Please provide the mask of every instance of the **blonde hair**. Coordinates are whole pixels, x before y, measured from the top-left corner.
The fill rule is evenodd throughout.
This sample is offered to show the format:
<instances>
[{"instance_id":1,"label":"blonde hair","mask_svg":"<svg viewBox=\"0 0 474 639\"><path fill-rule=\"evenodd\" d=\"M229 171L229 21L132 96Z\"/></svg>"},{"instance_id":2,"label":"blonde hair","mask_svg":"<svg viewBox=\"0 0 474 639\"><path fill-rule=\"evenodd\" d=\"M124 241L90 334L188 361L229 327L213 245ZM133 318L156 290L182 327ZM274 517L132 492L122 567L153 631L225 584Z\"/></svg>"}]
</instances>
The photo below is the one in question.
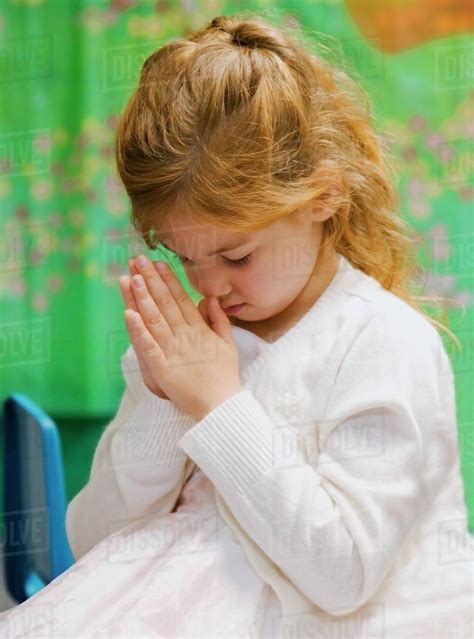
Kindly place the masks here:
<instances>
[{"instance_id":1,"label":"blonde hair","mask_svg":"<svg viewBox=\"0 0 474 639\"><path fill-rule=\"evenodd\" d=\"M397 214L398 199L394 166L382 137L374 131L370 101L364 90L347 72L310 50L317 43L306 41L301 32L293 33L289 26L276 27L254 13L215 17L209 25L168 43L152 53L143 64L138 85L121 116L116 137L116 164L132 205L132 224L151 250L159 246L159 232L177 211L189 220L232 232L251 232L265 227L311 203L335 206L336 213L324 222L324 238L355 267L376 279L385 288L401 298L457 342L453 332L422 309L421 302L430 301L446 321L446 313L438 296L423 296L416 293L415 279L421 272L416 256L416 240L408 223Z\"/></svg>"}]
</instances>

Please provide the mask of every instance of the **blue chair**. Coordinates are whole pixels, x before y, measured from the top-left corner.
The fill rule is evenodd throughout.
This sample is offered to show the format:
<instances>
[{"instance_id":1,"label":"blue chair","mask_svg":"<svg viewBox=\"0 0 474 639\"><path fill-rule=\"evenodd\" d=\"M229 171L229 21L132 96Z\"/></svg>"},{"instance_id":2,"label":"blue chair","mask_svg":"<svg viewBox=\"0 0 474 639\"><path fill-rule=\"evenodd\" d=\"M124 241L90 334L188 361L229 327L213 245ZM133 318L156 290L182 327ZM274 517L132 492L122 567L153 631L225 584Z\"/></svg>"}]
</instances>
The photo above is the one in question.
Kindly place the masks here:
<instances>
[{"instance_id":1,"label":"blue chair","mask_svg":"<svg viewBox=\"0 0 474 639\"><path fill-rule=\"evenodd\" d=\"M44 587L72 565L75 561L68 542L65 529L66 501L60 438L57 426L47 414L25 396L19 393L13 393L3 403L4 487L4 562L6 587L11 597L20 604Z\"/></svg>"}]
</instances>

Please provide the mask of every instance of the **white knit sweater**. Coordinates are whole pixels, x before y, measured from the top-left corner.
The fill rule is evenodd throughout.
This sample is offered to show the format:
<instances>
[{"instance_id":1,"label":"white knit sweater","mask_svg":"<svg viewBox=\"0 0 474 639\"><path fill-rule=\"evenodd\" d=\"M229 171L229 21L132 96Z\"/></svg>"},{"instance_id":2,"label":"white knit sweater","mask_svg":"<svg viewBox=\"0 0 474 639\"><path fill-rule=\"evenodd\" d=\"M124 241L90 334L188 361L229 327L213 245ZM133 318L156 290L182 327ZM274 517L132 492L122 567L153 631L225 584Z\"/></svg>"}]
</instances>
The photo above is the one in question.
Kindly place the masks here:
<instances>
[{"instance_id":1,"label":"white knit sweater","mask_svg":"<svg viewBox=\"0 0 474 639\"><path fill-rule=\"evenodd\" d=\"M459 462L452 368L437 331L420 314L341 257L337 274L316 303L295 325L274 343L266 343L252 360L252 334L235 326L233 330L239 349L241 378L244 389L214 409L199 422L152 394L144 384L132 345L121 360L126 387L116 418L106 427L95 452L89 481L68 506L66 525L72 550L77 559L115 530L151 513L172 513L183 485L197 464L214 484L219 512L238 537L253 567L275 590L281 602L280 637L315 637L342 627L345 637L366 636L411 636L414 629L438 628L451 617L471 629L473 623L474 563L465 548L452 549L453 531L467 539L467 521Z\"/></svg>"}]
</instances>

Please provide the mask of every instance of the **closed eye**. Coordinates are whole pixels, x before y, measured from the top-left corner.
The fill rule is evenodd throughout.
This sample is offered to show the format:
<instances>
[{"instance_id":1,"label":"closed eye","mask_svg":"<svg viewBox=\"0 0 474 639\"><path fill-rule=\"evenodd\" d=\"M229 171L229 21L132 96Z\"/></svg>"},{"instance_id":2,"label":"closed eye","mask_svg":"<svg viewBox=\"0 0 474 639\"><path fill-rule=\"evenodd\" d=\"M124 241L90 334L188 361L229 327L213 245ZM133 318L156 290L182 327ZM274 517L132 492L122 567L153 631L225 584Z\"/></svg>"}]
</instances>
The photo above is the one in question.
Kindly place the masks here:
<instances>
[{"instance_id":1,"label":"closed eye","mask_svg":"<svg viewBox=\"0 0 474 639\"><path fill-rule=\"evenodd\" d=\"M222 255L223 259L234 266L242 266L248 263L250 260L252 254L251 253L246 256L237 260L233 260L226 258ZM191 261L184 257L183 257L178 254L175 254L181 262L182 263L188 263Z\"/></svg>"},{"instance_id":2,"label":"closed eye","mask_svg":"<svg viewBox=\"0 0 474 639\"><path fill-rule=\"evenodd\" d=\"M251 253L246 256L237 260L231 260L227 258L223 258L230 263L234 265L239 266L246 264L249 262L252 254Z\"/></svg>"}]
</instances>

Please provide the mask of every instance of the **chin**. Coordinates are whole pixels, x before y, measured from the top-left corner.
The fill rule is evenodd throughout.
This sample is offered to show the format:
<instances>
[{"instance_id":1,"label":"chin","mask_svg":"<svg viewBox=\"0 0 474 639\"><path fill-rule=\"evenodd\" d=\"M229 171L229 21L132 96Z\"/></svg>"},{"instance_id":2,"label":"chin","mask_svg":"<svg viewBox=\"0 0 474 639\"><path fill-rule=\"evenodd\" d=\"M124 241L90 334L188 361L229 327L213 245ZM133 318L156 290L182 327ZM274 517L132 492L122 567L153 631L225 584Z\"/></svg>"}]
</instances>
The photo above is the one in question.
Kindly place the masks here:
<instances>
[{"instance_id":1,"label":"chin","mask_svg":"<svg viewBox=\"0 0 474 639\"><path fill-rule=\"evenodd\" d=\"M262 322L267 320L271 318L276 314L272 311L264 311L252 308L244 308L238 315L229 317L234 317L237 320L241 320L247 322Z\"/></svg>"}]
</instances>

